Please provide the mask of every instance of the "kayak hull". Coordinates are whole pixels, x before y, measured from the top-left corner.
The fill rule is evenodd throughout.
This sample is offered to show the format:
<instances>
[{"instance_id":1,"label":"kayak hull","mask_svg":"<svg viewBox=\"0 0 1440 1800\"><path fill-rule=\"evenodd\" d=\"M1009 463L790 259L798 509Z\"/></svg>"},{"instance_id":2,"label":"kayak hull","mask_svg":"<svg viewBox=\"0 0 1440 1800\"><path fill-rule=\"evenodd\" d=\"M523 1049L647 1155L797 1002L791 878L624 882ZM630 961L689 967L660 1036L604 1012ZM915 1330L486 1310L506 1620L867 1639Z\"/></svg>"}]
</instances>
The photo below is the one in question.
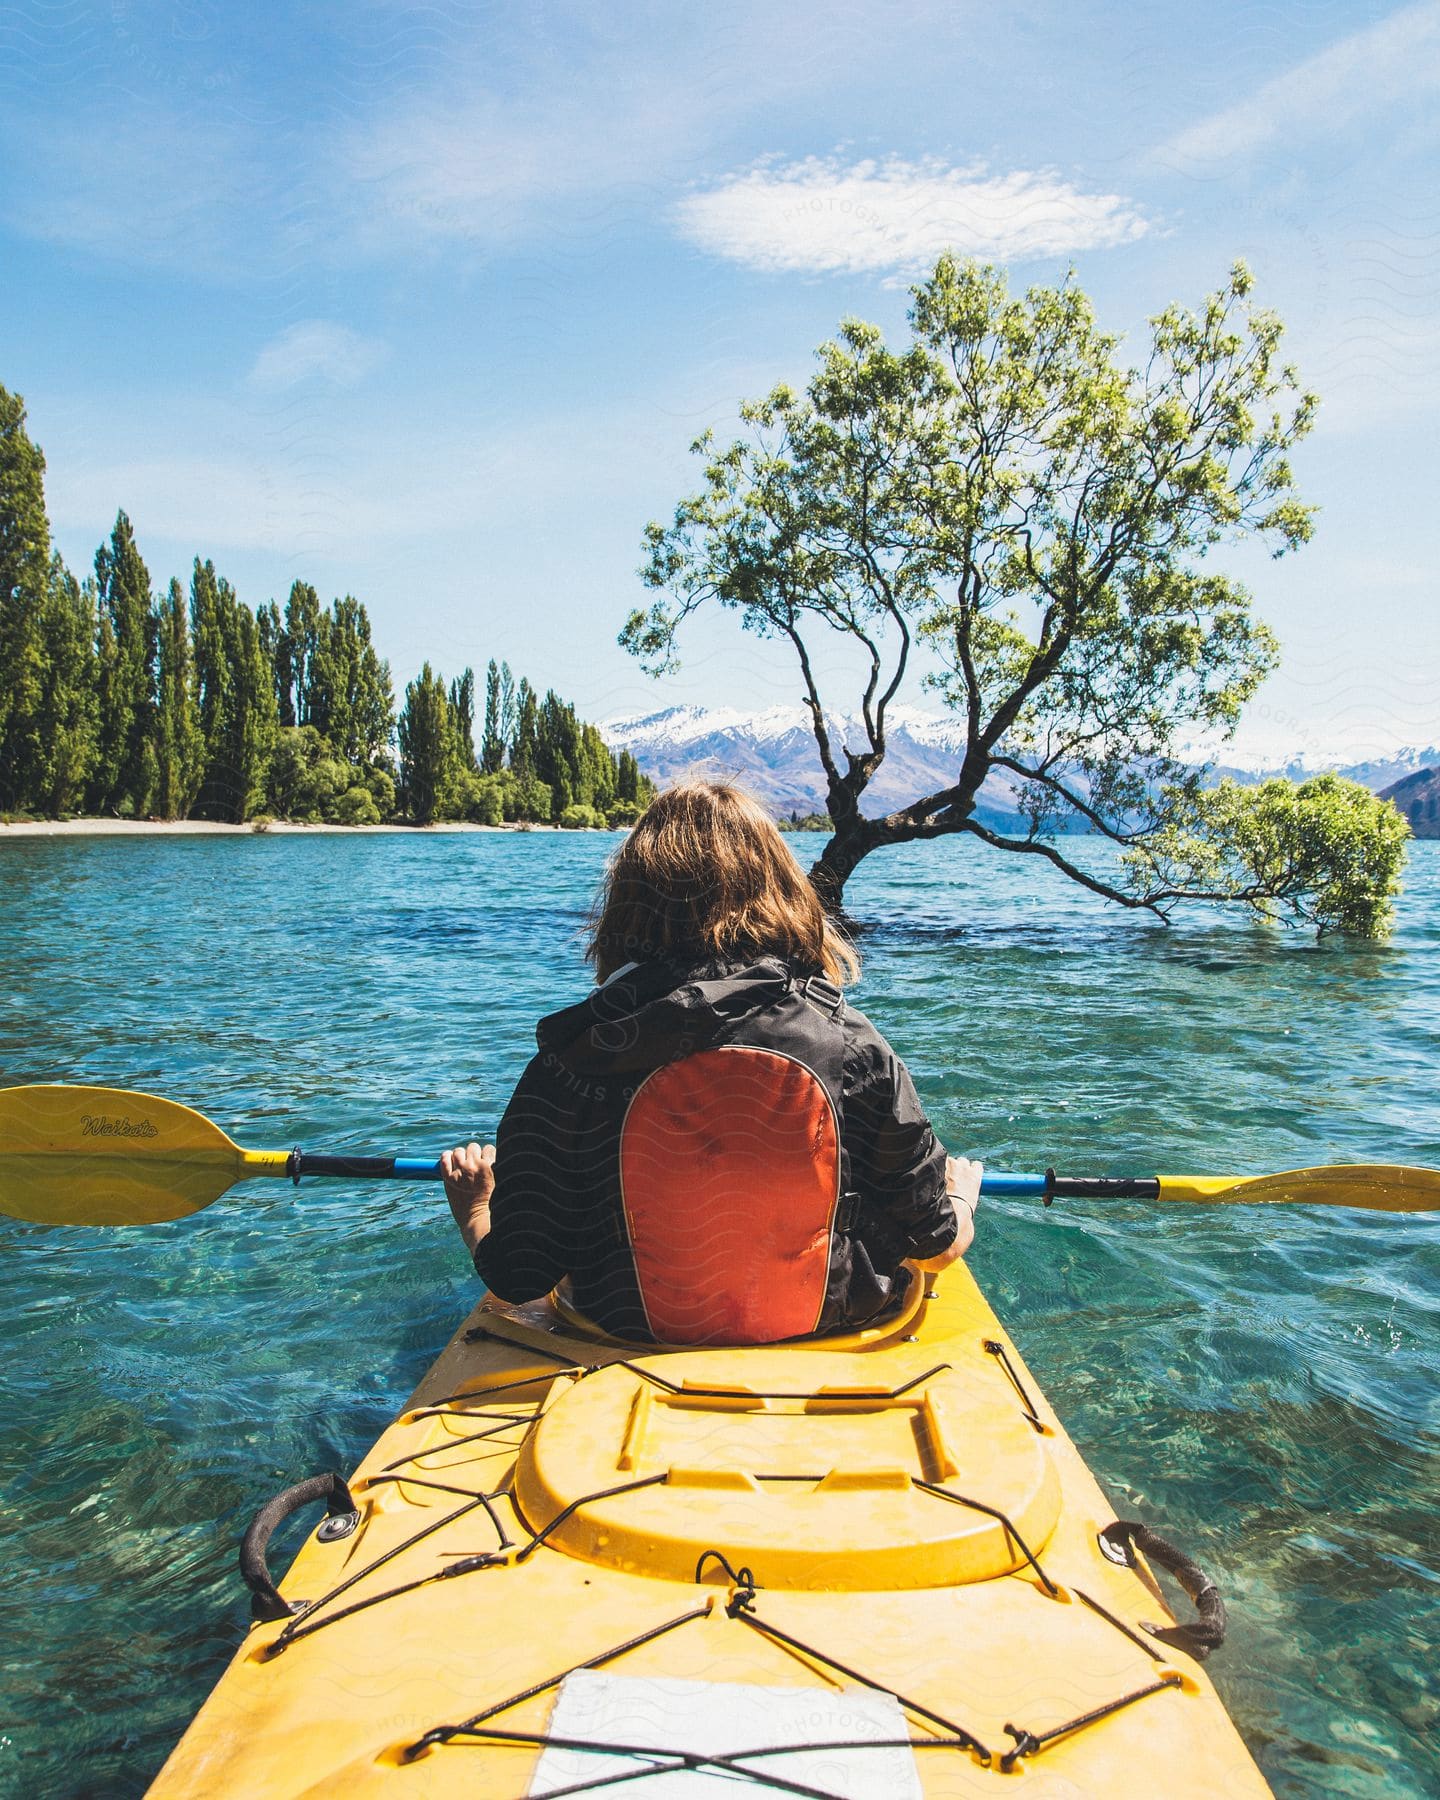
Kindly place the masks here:
<instances>
[{"instance_id":1,"label":"kayak hull","mask_svg":"<svg viewBox=\"0 0 1440 1800\"><path fill-rule=\"evenodd\" d=\"M604 1340L555 1298L523 1308L482 1301L349 1482L360 1522L346 1535L313 1531L279 1588L294 1613L255 1625L150 1791L161 1800L201 1795L516 1796L560 1791L553 1776L567 1754L613 1793L661 1796L706 1772L756 1791L997 1795L1019 1778L1036 1795L1259 1796L1270 1793L1196 1657L1153 1633L1175 1621L1145 1561L1115 1562L1099 1541L1114 1512L963 1264L953 1266L891 1323L847 1339L749 1349L661 1350ZM758 1752L812 1694L809 1744L838 1743L835 1707L850 1706L856 1735L888 1729L890 1748ZM681 1710L698 1707L687 1772L620 1782L629 1752L665 1769ZM625 1736L546 1743L599 1696L625 1708ZM766 1720L736 1752L723 1730L743 1736L750 1702ZM866 1782L887 1755L902 1757L908 1773ZM894 1727L869 1718L882 1702Z\"/></svg>"}]
</instances>

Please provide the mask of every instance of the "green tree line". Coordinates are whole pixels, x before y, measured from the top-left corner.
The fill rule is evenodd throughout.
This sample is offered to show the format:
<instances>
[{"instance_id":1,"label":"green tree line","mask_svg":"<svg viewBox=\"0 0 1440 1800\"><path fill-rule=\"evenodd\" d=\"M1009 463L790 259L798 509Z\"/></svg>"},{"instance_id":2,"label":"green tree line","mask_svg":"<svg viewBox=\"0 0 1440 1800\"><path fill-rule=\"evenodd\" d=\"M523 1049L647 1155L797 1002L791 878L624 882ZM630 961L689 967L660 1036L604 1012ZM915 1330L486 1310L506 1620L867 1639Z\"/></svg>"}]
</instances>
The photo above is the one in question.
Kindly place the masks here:
<instances>
[{"instance_id":1,"label":"green tree line","mask_svg":"<svg viewBox=\"0 0 1440 1800\"><path fill-rule=\"evenodd\" d=\"M44 455L28 433L23 401L0 386L0 811L57 818L85 814L240 822L262 816L357 825L393 819L551 822L594 827L632 822L654 790L628 753L613 756L597 731L552 691L543 696L494 660L487 671L481 739L476 747L476 683L471 669L448 683L428 665L407 689L398 719L389 666L376 650L365 605L348 595L325 608L313 586L296 580L284 605L246 606L210 560L195 559L187 590L177 578L157 592L124 511L95 557L93 576L77 580L53 546L44 497Z\"/></svg>"}]
</instances>

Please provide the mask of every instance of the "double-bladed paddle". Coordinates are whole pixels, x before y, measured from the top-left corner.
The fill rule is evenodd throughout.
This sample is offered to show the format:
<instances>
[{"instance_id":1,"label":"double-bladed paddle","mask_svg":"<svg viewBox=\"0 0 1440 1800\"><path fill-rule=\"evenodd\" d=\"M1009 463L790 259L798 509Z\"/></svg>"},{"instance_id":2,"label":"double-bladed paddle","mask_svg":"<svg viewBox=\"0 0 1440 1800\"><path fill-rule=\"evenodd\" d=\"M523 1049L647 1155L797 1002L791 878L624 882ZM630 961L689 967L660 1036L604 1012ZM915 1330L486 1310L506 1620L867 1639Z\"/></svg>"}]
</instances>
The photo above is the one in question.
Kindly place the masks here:
<instances>
[{"instance_id":1,"label":"double-bladed paddle","mask_svg":"<svg viewBox=\"0 0 1440 1800\"><path fill-rule=\"evenodd\" d=\"M78 1085L37 1085L0 1090L0 1213L43 1224L136 1225L175 1219L204 1209L242 1180L316 1175L350 1179L441 1180L438 1159L242 1149L202 1114L167 1099L129 1091ZM983 1195L1042 1198L1126 1198L1189 1202L1328 1204L1398 1212L1440 1211L1440 1171L1391 1165L1348 1164L1248 1177L1188 1176L1069 1178L1046 1174L984 1174Z\"/></svg>"}]
</instances>

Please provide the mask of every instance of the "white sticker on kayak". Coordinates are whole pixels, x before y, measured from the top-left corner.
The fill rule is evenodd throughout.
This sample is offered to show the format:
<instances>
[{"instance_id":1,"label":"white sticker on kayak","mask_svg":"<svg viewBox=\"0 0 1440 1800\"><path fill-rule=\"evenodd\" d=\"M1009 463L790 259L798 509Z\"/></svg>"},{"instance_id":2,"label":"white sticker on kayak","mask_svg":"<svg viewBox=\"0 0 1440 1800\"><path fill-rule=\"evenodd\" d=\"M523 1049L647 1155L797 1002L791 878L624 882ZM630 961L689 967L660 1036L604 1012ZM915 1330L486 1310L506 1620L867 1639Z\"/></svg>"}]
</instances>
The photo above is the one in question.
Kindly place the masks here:
<instances>
[{"instance_id":1,"label":"white sticker on kayak","mask_svg":"<svg viewBox=\"0 0 1440 1800\"><path fill-rule=\"evenodd\" d=\"M761 1787L746 1777L759 1771L844 1800L922 1800L922 1787L908 1740L911 1729L897 1700L868 1690L772 1687L663 1678L645 1679L578 1670L562 1682L547 1732L553 1740L543 1751L528 1790L532 1800L577 1784L608 1778L602 1793L617 1800L711 1800ZM715 1758L713 1765L680 1765L679 1754Z\"/></svg>"}]
</instances>

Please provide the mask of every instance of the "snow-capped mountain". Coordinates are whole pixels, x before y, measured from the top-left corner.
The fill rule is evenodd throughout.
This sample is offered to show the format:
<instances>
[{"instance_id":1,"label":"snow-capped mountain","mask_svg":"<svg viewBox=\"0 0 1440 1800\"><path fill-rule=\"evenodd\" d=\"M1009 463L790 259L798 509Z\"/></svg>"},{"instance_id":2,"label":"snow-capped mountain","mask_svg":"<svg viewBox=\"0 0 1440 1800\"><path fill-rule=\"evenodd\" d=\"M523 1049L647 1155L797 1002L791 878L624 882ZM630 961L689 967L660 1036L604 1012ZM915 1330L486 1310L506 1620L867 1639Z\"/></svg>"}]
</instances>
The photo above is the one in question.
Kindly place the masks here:
<instances>
[{"instance_id":1,"label":"snow-capped mountain","mask_svg":"<svg viewBox=\"0 0 1440 1800\"><path fill-rule=\"evenodd\" d=\"M1212 754L1217 776L1230 775L1244 783L1278 775L1298 781L1319 773L1336 772L1378 793L1411 774L1440 764L1440 744L1427 747L1407 746L1388 753L1357 757L1353 751L1306 749L1283 756L1260 750L1240 752L1227 745Z\"/></svg>"},{"instance_id":2,"label":"snow-capped mountain","mask_svg":"<svg viewBox=\"0 0 1440 1800\"><path fill-rule=\"evenodd\" d=\"M664 783L690 774L737 780L780 812L804 814L826 810L825 782L808 713L801 706L778 706L751 715L736 710L677 706L653 714L612 720L601 728L612 749L628 749L647 773ZM867 793L865 810L879 813L950 784L958 773L964 755L964 730L958 719L901 707L887 713L887 754ZM978 812L983 821L1010 825L1016 817L1009 786L993 776L983 789ZM863 728L841 718L828 721L836 753L847 739L858 749L866 742Z\"/></svg>"},{"instance_id":3,"label":"snow-capped mountain","mask_svg":"<svg viewBox=\"0 0 1440 1800\"><path fill-rule=\"evenodd\" d=\"M647 773L661 783L689 775L737 779L781 814L825 811L825 783L807 711L801 706L776 706L750 714L738 709L678 705L654 713L614 718L601 728L612 749L628 749ZM964 754L964 728L958 716L899 706L887 714L887 756L866 794L864 810L876 814L947 786L957 776ZM1404 748L1389 755L1358 759L1344 751L1328 754L1312 745L1300 750L1239 749L1229 744L1209 752L1198 744L1186 757L1198 763L1213 759L1216 774L1251 783L1277 774L1297 778L1332 769L1378 792L1417 770L1440 765L1440 746ZM1012 785L993 774L982 789L976 815L984 822L1008 829L1017 818ZM838 717L829 724L837 749L848 738L858 749L865 741L863 727Z\"/></svg>"}]
</instances>

